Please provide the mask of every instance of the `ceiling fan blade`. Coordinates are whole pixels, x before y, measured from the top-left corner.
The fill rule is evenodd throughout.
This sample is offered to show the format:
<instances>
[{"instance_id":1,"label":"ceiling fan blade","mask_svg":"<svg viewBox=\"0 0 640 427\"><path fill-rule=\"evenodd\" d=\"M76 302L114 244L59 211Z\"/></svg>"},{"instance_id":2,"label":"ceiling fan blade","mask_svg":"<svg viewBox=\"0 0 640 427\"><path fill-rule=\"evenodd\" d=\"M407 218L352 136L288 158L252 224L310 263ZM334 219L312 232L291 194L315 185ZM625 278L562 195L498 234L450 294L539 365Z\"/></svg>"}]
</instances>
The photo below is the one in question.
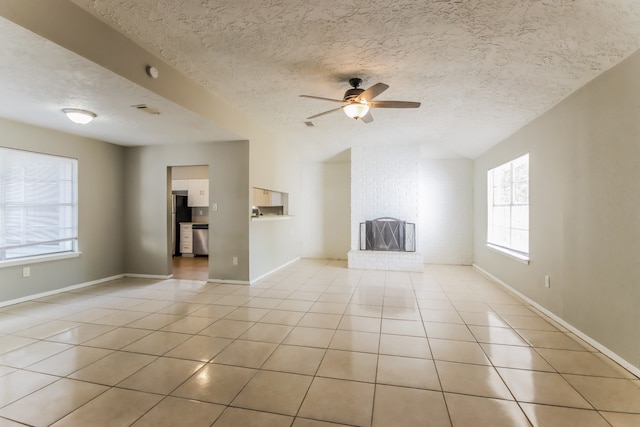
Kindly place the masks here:
<instances>
[{"instance_id":1,"label":"ceiling fan blade","mask_svg":"<svg viewBox=\"0 0 640 427\"><path fill-rule=\"evenodd\" d=\"M306 95L299 95L299 97L301 97L315 99L328 101L335 102L343 103L343 100L334 99L322 97Z\"/></svg>"},{"instance_id":2,"label":"ceiling fan blade","mask_svg":"<svg viewBox=\"0 0 640 427\"><path fill-rule=\"evenodd\" d=\"M341 110L342 110L342 107L337 107L339 108L332 109L315 115L308 117L307 116L307 120L310 120L327 114Z\"/></svg>"},{"instance_id":3,"label":"ceiling fan blade","mask_svg":"<svg viewBox=\"0 0 640 427\"><path fill-rule=\"evenodd\" d=\"M367 89L358 96L355 100L357 102L364 100L368 102L382 93L390 87L383 83L377 83Z\"/></svg>"},{"instance_id":4,"label":"ceiling fan blade","mask_svg":"<svg viewBox=\"0 0 640 427\"><path fill-rule=\"evenodd\" d=\"M419 102L397 101L373 101L368 103L370 108L416 108L420 107L421 103Z\"/></svg>"},{"instance_id":5,"label":"ceiling fan blade","mask_svg":"<svg viewBox=\"0 0 640 427\"><path fill-rule=\"evenodd\" d=\"M367 114L366 114L359 119L365 123L370 123L373 121L373 117L370 111L368 111Z\"/></svg>"}]
</instances>

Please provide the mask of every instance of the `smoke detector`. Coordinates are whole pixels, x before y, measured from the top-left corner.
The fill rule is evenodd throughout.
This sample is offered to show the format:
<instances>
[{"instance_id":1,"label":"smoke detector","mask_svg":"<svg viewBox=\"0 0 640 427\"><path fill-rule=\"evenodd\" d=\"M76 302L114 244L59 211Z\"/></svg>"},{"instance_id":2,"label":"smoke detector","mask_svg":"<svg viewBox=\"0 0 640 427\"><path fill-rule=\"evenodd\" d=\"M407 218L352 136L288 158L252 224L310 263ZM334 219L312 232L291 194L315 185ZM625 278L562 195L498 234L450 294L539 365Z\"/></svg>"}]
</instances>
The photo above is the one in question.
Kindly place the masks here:
<instances>
[{"instance_id":1,"label":"smoke detector","mask_svg":"<svg viewBox=\"0 0 640 427\"><path fill-rule=\"evenodd\" d=\"M159 74L158 69L150 65L149 65L147 66L146 67L146 72L148 76L155 79L158 78Z\"/></svg>"}]
</instances>

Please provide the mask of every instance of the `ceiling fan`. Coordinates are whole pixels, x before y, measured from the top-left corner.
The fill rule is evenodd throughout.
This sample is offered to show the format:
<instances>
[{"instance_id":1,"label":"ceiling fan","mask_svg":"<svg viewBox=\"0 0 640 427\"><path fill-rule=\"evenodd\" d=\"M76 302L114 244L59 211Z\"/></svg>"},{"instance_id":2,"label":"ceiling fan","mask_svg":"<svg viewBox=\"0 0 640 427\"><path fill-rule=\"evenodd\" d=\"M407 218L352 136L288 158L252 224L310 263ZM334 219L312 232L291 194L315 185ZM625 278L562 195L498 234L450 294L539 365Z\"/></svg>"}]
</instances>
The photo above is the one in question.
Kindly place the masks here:
<instances>
[{"instance_id":1,"label":"ceiling fan","mask_svg":"<svg viewBox=\"0 0 640 427\"><path fill-rule=\"evenodd\" d=\"M308 95L299 95L302 97L342 103L341 107L333 109L308 117L307 120L313 119L342 109L348 117L355 119L362 119L363 122L368 123L372 122L373 118L369 110L371 108L418 108L422 104L419 102L397 101L373 101L373 99L390 87L383 83L378 83L366 89L359 88L362 82L361 78L351 78L348 83L353 87L346 91L342 100L328 98Z\"/></svg>"}]
</instances>

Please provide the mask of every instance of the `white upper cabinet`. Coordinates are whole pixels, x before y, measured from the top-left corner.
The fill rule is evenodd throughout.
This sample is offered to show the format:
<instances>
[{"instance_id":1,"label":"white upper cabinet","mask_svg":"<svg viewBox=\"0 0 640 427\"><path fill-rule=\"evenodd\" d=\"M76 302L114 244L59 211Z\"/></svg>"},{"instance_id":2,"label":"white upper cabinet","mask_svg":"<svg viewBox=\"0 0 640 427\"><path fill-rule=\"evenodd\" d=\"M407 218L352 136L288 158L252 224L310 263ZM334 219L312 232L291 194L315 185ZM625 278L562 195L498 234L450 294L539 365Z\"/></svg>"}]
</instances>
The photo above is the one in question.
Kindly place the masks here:
<instances>
[{"instance_id":1,"label":"white upper cabinet","mask_svg":"<svg viewBox=\"0 0 640 427\"><path fill-rule=\"evenodd\" d=\"M187 191L188 193L188 203L187 203L189 207L209 207L209 179L193 179L188 181Z\"/></svg>"},{"instance_id":2,"label":"white upper cabinet","mask_svg":"<svg viewBox=\"0 0 640 427\"><path fill-rule=\"evenodd\" d=\"M270 201L272 206L282 206L283 204L282 197L282 193L275 191L271 191L270 197L271 199Z\"/></svg>"}]
</instances>

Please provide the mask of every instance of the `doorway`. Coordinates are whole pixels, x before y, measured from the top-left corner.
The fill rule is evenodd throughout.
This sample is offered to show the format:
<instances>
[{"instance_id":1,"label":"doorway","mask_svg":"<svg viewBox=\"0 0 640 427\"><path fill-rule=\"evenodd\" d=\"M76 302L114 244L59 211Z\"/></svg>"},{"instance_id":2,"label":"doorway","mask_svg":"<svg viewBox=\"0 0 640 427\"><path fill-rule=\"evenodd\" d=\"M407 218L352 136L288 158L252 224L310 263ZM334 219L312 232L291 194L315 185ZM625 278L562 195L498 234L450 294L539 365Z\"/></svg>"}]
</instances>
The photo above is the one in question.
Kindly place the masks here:
<instances>
[{"instance_id":1,"label":"doorway","mask_svg":"<svg viewBox=\"0 0 640 427\"><path fill-rule=\"evenodd\" d=\"M171 225L171 246L172 274L175 279L196 280L208 280L209 276L209 198L209 165L193 165L191 166L170 166L168 172L170 185L171 201L170 221Z\"/></svg>"},{"instance_id":2,"label":"doorway","mask_svg":"<svg viewBox=\"0 0 640 427\"><path fill-rule=\"evenodd\" d=\"M173 256L172 259L172 270L173 278L188 280L208 280L208 257L198 256L191 257Z\"/></svg>"}]
</instances>

